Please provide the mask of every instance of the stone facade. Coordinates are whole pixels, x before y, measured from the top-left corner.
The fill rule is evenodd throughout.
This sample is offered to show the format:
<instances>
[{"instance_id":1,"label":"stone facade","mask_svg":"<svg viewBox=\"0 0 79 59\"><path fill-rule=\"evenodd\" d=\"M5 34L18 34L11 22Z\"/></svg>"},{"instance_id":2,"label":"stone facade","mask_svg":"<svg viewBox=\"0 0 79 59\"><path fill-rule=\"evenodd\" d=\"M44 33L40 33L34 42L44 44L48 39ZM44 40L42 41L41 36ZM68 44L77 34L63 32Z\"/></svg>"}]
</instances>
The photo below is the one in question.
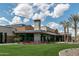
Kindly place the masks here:
<instances>
[{"instance_id":1,"label":"stone facade","mask_svg":"<svg viewBox=\"0 0 79 59\"><path fill-rule=\"evenodd\" d=\"M16 30L21 31L32 30L33 30L33 27L31 26L22 26L20 27L16 27Z\"/></svg>"},{"instance_id":2,"label":"stone facade","mask_svg":"<svg viewBox=\"0 0 79 59\"><path fill-rule=\"evenodd\" d=\"M41 36L40 34L34 34L34 42L40 42Z\"/></svg>"},{"instance_id":3,"label":"stone facade","mask_svg":"<svg viewBox=\"0 0 79 59\"><path fill-rule=\"evenodd\" d=\"M15 29L11 27L1 26L0 27L0 42L2 43L7 42L11 42L13 39L10 37L7 36L13 36L14 34Z\"/></svg>"}]
</instances>

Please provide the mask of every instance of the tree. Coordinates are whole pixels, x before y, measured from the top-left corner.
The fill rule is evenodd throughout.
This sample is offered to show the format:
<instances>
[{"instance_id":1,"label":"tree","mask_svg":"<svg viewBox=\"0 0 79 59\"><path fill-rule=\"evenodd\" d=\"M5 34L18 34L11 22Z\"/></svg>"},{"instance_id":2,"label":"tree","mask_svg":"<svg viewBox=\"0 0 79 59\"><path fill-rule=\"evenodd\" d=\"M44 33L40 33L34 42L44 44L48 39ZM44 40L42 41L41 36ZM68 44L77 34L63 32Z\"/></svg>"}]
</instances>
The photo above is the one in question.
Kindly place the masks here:
<instances>
[{"instance_id":1,"label":"tree","mask_svg":"<svg viewBox=\"0 0 79 59\"><path fill-rule=\"evenodd\" d=\"M77 25L79 22L79 14L74 14L70 15L69 19L68 19L70 23L72 28L74 29L75 33L75 40L76 42L77 30Z\"/></svg>"},{"instance_id":2,"label":"tree","mask_svg":"<svg viewBox=\"0 0 79 59\"><path fill-rule=\"evenodd\" d=\"M64 41L66 41L66 32L67 26L66 21L61 22L60 23L64 28Z\"/></svg>"},{"instance_id":3,"label":"tree","mask_svg":"<svg viewBox=\"0 0 79 59\"><path fill-rule=\"evenodd\" d=\"M69 39L69 32L70 22L66 21L66 25L67 29L66 27L67 35L67 42Z\"/></svg>"}]
</instances>

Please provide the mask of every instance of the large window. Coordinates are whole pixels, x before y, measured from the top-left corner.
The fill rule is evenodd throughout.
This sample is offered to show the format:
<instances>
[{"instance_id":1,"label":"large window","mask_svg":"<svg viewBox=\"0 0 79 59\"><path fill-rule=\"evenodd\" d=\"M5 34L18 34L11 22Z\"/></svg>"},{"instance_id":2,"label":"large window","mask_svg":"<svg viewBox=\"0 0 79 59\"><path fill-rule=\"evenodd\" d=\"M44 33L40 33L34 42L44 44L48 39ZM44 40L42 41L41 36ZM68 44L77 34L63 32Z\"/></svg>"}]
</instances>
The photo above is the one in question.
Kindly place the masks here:
<instances>
[{"instance_id":1,"label":"large window","mask_svg":"<svg viewBox=\"0 0 79 59\"><path fill-rule=\"evenodd\" d=\"M22 38L21 39L20 41L34 41L34 34L25 33L22 33L18 35Z\"/></svg>"}]
</instances>

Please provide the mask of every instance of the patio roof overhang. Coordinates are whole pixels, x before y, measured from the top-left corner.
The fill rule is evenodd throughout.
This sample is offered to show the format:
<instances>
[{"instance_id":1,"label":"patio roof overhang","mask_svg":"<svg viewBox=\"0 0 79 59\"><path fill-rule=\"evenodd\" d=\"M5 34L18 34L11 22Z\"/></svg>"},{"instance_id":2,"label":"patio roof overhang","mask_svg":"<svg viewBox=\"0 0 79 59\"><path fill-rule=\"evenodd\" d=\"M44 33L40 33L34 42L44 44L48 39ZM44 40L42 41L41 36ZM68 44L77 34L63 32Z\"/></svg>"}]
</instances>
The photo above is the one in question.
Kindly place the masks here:
<instances>
[{"instance_id":1,"label":"patio roof overhang","mask_svg":"<svg viewBox=\"0 0 79 59\"><path fill-rule=\"evenodd\" d=\"M55 35L62 35L64 34L60 34L49 32L48 32L44 30L28 30L24 31L15 31L16 34L22 33L26 33L35 34L39 33L37 34L44 34Z\"/></svg>"},{"instance_id":2,"label":"patio roof overhang","mask_svg":"<svg viewBox=\"0 0 79 59\"><path fill-rule=\"evenodd\" d=\"M42 30L28 30L24 31L15 31L15 33L44 33L46 31Z\"/></svg>"}]
</instances>

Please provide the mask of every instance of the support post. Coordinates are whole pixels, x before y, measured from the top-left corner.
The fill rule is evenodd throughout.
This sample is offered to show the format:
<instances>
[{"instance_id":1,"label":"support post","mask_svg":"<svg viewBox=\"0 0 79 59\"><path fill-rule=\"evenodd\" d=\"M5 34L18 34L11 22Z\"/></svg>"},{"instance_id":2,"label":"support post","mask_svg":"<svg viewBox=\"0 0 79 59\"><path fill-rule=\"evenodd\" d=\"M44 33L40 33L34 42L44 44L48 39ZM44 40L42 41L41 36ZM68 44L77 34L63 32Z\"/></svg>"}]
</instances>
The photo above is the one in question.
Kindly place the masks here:
<instances>
[{"instance_id":1,"label":"support post","mask_svg":"<svg viewBox=\"0 0 79 59\"><path fill-rule=\"evenodd\" d=\"M39 43L41 40L41 34L34 34L34 41L35 43Z\"/></svg>"}]
</instances>

